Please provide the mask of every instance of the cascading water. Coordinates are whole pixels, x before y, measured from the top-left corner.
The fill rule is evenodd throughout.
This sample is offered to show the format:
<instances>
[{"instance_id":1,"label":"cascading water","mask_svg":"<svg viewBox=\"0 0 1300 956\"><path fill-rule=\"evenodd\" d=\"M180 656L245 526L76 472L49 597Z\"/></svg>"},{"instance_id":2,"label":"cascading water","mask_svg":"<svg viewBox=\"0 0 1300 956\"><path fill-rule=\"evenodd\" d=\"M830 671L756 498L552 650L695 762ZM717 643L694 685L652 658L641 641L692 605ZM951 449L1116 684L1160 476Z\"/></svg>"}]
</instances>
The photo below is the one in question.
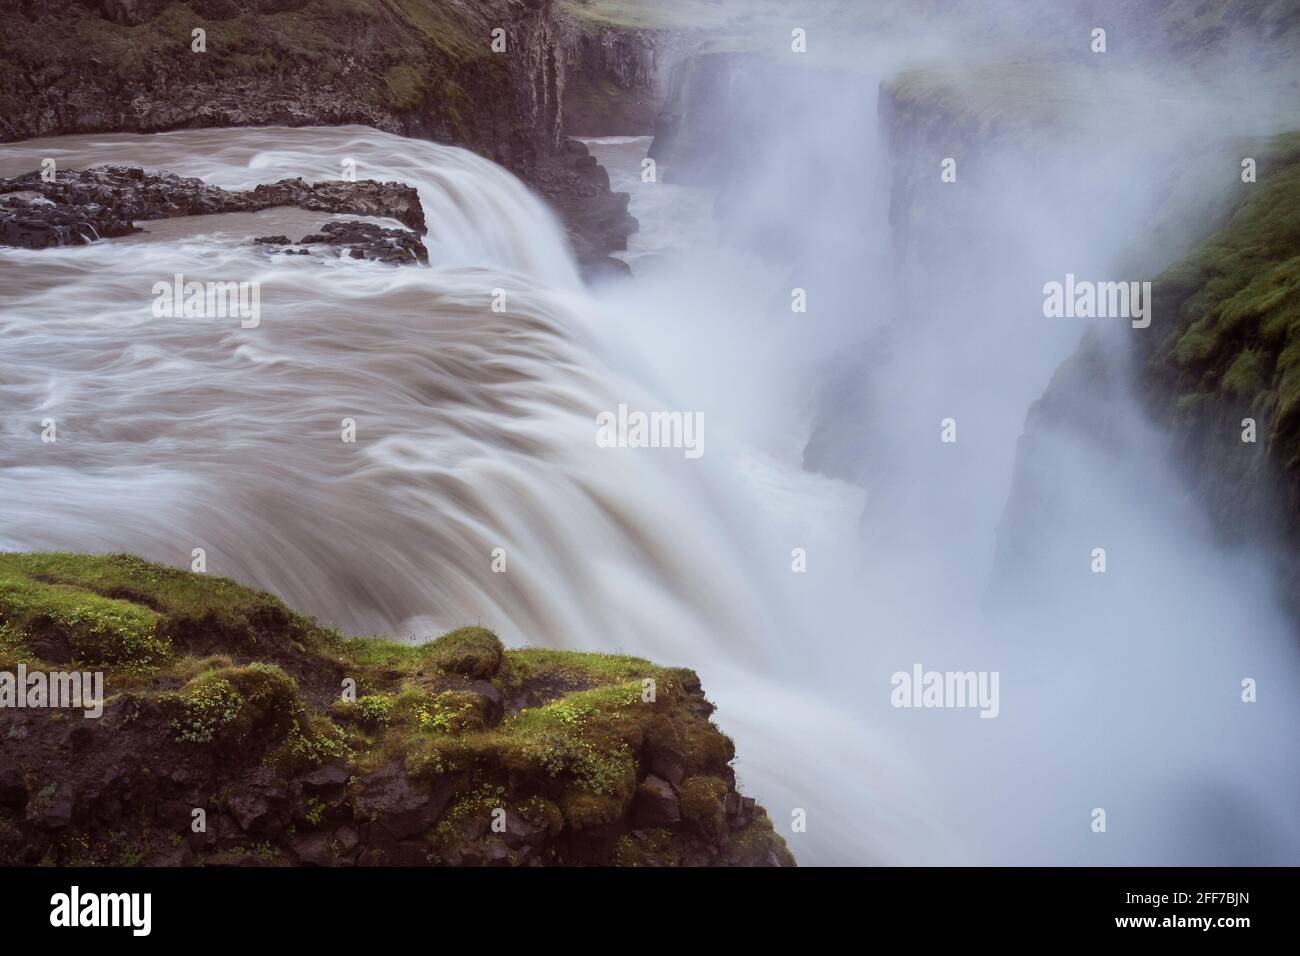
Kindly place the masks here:
<instances>
[{"instance_id":1,"label":"cascading water","mask_svg":"<svg viewBox=\"0 0 1300 956\"><path fill-rule=\"evenodd\" d=\"M513 642L630 653L697 669L742 757L738 772L805 863L1204 862L1295 858L1296 836L1283 817L1298 792L1293 748L1251 720L1283 728L1296 713L1297 661L1253 567L1234 567L1177 516L1132 500L1134 476L1158 458L1113 475L1106 461L1071 459L1072 481L1130 523L1125 538L1152 573L1100 591L1086 576L1069 585L1070 600L1047 615L1027 604L995 617L980 607L1023 411L1070 347L1068 332L1026 341L1015 370L972 380L1007 289L1040 279L1041 261L1010 263L983 301L928 297L890 272L882 146L869 124L875 82L819 101L841 118L829 143L813 124L791 131L798 158L771 147L754 180L734 185L729 237L706 227L710 194L638 180L644 140L594 143L645 224L629 255L641 273L633 283L583 290L553 218L510 174L467 152L359 128L215 130L60 138L0 147L0 175L30 170L48 155L67 168L115 161L157 167L236 189L293 176L332 180L349 157L361 178L405 180L419 189L429 225L430 269L267 254L247 241L290 222L312 228L327 216L283 211L145 224L150 235L57 250L0 252L1 548L130 551L180 567L202 546L211 571L276 592L292 605L348 630L412 638L479 621ZM889 675L913 664L1003 672L1000 718L891 709ZM618 406L704 411L706 453L597 447L595 417ZM258 281L262 321L154 318L152 286L179 274L192 281ZM892 412L845 403L828 427L820 390L828 362L846 360L892 402ZM959 399L991 425L955 473L935 440L940 412ZM1259 718L1205 696L1223 673L1268 672L1279 688ZM820 424L868 471L860 483L802 468L809 433ZM767 180L805 166L809 152L823 160L819 173L853 195L776 192ZM1088 810L1102 804L1124 822L1123 840L1089 844ZM1222 644L1234 598L1254 602L1248 635ZM815 251L802 277L764 257L774 246ZM811 314L790 319L789 289L809 285ZM1275 839L1256 853L1242 807ZM997 226L1022 227L1024 208L1008 203ZM793 809L807 811L807 833L788 833ZM793 549L807 553L808 573L791 573ZM58 442L40 441L44 419L58 422ZM357 442L340 441L344 418L356 422ZM1040 222L1024 246L1057 234ZM1071 253L1109 237L1084 235ZM491 570L498 547L508 570Z\"/></svg>"}]
</instances>

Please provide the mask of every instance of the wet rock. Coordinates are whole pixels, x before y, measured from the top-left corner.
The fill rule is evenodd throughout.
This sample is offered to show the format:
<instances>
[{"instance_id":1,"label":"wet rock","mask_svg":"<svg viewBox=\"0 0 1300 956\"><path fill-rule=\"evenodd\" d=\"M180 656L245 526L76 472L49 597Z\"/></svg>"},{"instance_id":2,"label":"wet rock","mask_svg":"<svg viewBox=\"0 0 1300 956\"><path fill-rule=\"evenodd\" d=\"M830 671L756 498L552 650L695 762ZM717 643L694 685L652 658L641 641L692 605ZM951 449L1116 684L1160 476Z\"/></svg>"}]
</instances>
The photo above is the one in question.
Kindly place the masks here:
<instances>
[{"instance_id":1,"label":"wet rock","mask_svg":"<svg viewBox=\"0 0 1300 956\"><path fill-rule=\"evenodd\" d=\"M140 231L127 219L121 218L108 209L94 205L68 207L56 204L42 198L31 199L8 197L0 201L0 244L31 249L41 249L85 244L98 239L120 236Z\"/></svg>"},{"instance_id":2,"label":"wet rock","mask_svg":"<svg viewBox=\"0 0 1300 956\"><path fill-rule=\"evenodd\" d=\"M340 255L346 254L352 258L398 264L419 262L428 263L428 254L424 245L414 232L392 229L386 229L374 224L349 221L345 222L330 222L321 227L323 232L306 236L300 241L300 245L327 244L336 248Z\"/></svg>"},{"instance_id":3,"label":"wet rock","mask_svg":"<svg viewBox=\"0 0 1300 956\"><path fill-rule=\"evenodd\" d=\"M396 219L419 234L427 227L416 189L401 183L366 180L309 183L299 178L261 185L249 191L232 191L167 172L154 172L124 165L106 165L83 170L61 170L47 183L38 170L0 182L0 244L36 249L53 246L86 244L98 239L141 231L134 222L232 212L255 212L275 207L294 206L315 211ZM417 236L413 237L415 246L423 250ZM415 251L408 238L403 241Z\"/></svg>"},{"instance_id":4,"label":"wet rock","mask_svg":"<svg viewBox=\"0 0 1300 956\"><path fill-rule=\"evenodd\" d=\"M609 191L608 174L589 153L586 145L575 140L566 140L558 156L539 163L532 176L536 186L557 210L565 224L568 237L580 265L589 279L629 273L626 264L611 257L609 253L627 249L627 238L639 229L639 223L628 211L629 193Z\"/></svg>"}]
</instances>

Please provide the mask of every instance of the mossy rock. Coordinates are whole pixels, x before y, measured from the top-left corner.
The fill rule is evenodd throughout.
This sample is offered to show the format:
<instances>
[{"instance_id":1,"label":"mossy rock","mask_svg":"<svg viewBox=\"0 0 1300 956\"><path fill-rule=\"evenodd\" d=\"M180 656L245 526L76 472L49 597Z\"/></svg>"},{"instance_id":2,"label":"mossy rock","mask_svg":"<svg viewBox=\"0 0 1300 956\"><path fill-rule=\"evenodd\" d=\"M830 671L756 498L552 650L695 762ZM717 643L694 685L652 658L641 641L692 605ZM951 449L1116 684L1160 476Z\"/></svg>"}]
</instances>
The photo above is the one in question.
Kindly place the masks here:
<instances>
[{"instance_id":1,"label":"mossy rock","mask_svg":"<svg viewBox=\"0 0 1300 956\"><path fill-rule=\"evenodd\" d=\"M725 810L724 801L729 789L727 782L719 777L705 775L692 777L684 780L678 789L682 818L696 825L707 835L716 836L723 832L725 825Z\"/></svg>"},{"instance_id":2,"label":"mossy rock","mask_svg":"<svg viewBox=\"0 0 1300 956\"><path fill-rule=\"evenodd\" d=\"M683 818L668 844L639 839L617 851L629 865L717 862L741 823L723 810L731 804L733 744L707 717L712 712L694 673L628 656L541 649L506 650L490 629L466 626L423 644L404 644L377 637L346 637L288 609L275 598L223 579L167 568L124 555L0 554L0 660L48 663L41 654L105 663L105 717L95 744L95 757L119 766L128 752L159 774L174 765L182 778L199 782L203 792L187 800L228 793L252 819L270 792L288 793L289 780L303 776L304 803L282 819L353 821L350 803L378 780L403 835L395 845L370 847L364 860L442 861L462 866L477 861L504 865L613 862L618 834L632 825L634 796L654 754L668 749L683 772ZM18 765L39 763L60 750L65 732L57 720L37 723L35 735L18 738ZM486 814L503 807L511 815L510 833L484 830ZM82 763L42 766L38 777L68 776L72 782ZM772 862L765 848L746 857Z\"/></svg>"},{"instance_id":3,"label":"mossy rock","mask_svg":"<svg viewBox=\"0 0 1300 956\"><path fill-rule=\"evenodd\" d=\"M255 663L246 666L215 669L199 675L189 682L177 694L163 696L161 702L175 735L175 742L230 751L254 745L264 748L280 741L289 733L302 709L294 680L275 666Z\"/></svg>"},{"instance_id":4,"label":"mossy rock","mask_svg":"<svg viewBox=\"0 0 1300 956\"><path fill-rule=\"evenodd\" d=\"M453 673L476 679L489 679L495 676L501 665L504 649L498 637L488 629L476 626L460 628L443 635L427 646L427 659L434 666L447 673Z\"/></svg>"}]
</instances>

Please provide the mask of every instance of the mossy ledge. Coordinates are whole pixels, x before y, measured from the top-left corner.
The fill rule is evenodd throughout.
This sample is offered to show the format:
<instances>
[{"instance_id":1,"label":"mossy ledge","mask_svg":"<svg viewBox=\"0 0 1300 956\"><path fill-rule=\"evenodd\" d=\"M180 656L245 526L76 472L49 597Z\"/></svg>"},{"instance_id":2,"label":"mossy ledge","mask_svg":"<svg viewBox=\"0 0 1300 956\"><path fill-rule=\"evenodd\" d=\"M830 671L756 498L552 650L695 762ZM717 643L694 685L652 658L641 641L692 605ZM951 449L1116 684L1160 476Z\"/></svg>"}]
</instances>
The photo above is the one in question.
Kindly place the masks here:
<instances>
[{"instance_id":1,"label":"mossy ledge","mask_svg":"<svg viewBox=\"0 0 1300 956\"><path fill-rule=\"evenodd\" d=\"M793 865L793 858L761 807L735 790L734 745L709 719L712 711L693 672L631 657L530 648L507 650L489 629L468 626L415 646L375 637L347 637L291 610L274 597L225 579L159 566L130 555L0 553L0 672L103 671L105 700L101 718L68 708L0 707L0 864L291 865Z\"/></svg>"}]
</instances>

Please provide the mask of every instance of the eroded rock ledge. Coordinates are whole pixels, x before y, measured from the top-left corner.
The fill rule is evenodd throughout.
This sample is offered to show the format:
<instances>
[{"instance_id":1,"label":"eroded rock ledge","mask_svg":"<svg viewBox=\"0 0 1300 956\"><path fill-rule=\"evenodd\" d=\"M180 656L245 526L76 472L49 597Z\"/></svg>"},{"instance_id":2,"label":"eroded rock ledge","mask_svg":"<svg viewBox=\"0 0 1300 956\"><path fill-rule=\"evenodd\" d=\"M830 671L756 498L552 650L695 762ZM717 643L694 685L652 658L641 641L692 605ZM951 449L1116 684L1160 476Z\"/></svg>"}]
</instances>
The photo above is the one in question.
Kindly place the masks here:
<instances>
[{"instance_id":1,"label":"eroded rock ledge","mask_svg":"<svg viewBox=\"0 0 1300 956\"><path fill-rule=\"evenodd\" d=\"M0 554L0 672L103 671L107 698L99 720L72 709L0 707L0 864L295 865L794 865L762 809L735 789L733 743L708 720L713 710L693 672L628 657L535 649L505 650L492 632L472 626L418 645L343 636L289 610L276 599L223 579L169 569L126 555ZM340 694L346 680L355 681L354 700Z\"/></svg>"},{"instance_id":2,"label":"eroded rock ledge","mask_svg":"<svg viewBox=\"0 0 1300 956\"><path fill-rule=\"evenodd\" d=\"M128 166L108 165L81 171L62 170L48 183L35 171L0 183L0 244L34 249L81 244L142 231L134 222L221 213L254 212L287 205L315 211L397 219L412 229L407 233L362 223L329 223L310 240L347 248L354 257L394 262L428 260L420 235L425 231L425 215L416 190L402 183L367 180L308 183L300 178L283 180L244 191L231 191L190 178Z\"/></svg>"}]
</instances>

